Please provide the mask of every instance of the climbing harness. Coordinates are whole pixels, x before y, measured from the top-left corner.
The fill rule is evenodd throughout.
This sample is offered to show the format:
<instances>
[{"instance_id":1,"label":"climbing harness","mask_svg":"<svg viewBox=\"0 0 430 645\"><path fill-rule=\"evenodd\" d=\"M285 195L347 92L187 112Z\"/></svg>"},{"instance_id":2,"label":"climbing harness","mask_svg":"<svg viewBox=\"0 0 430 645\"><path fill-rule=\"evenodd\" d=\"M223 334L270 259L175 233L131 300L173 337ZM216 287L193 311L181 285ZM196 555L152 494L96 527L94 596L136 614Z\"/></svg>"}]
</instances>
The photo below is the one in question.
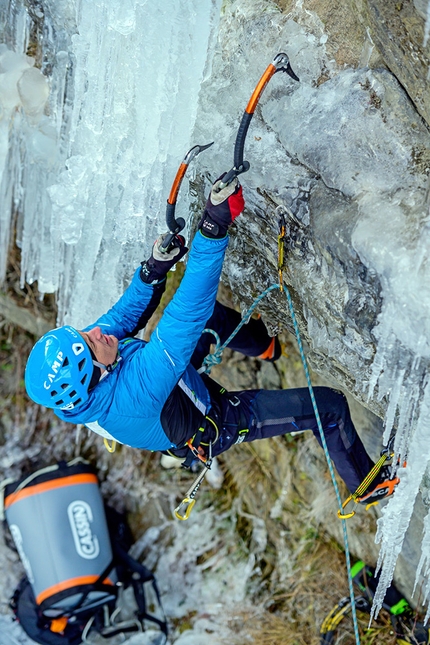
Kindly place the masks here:
<instances>
[{"instance_id":1,"label":"climbing harness","mask_svg":"<svg viewBox=\"0 0 430 645\"><path fill-rule=\"evenodd\" d=\"M285 72L294 80L299 81L299 79L292 69L287 54L281 52L276 55L272 62L266 69L256 86L252 94L241 120L236 138L234 150L234 165L230 170L222 179L219 185L219 190L226 187L240 174L248 171L250 167L249 161L244 161L244 149L245 141L250 124L256 108L263 92L273 75L280 71Z\"/></svg>"},{"instance_id":2,"label":"climbing harness","mask_svg":"<svg viewBox=\"0 0 430 645\"><path fill-rule=\"evenodd\" d=\"M175 215L176 203L180 187L188 166L191 161L200 153L213 145L213 142L202 146L198 145L191 148L186 154L177 171L175 178L173 182L167 202L166 213L166 222L169 232L164 239L160 250L165 253L169 252L175 246L174 242L176 235L185 227L185 220L182 218L175 219Z\"/></svg>"},{"instance_id":3,"label":"climbing harness","mask_svg":"<svg viewBox=\"0 0 430 645\"><path fill-rule=\"evenodd\" d=\"M392 628L396 636L396 645L428 645L430 637L429 627L425 627L423 623L418 621L417 617L408 603L391 582L384 599L383 607L389 614ZM362 594L356 597L355 603L358 610L370 614L374 595L377 588L379 577L375 574L375 569L367 565L362 561L358 561L351 569L352 580ZM344 597L337 603L325 618L320 629L320 645L332 645L335 641L335 633L338 626L343 619L351 610L351 601L350 597Z\"/></svg>"},{"instance_id":4,"label":"climbing harness","mask_svg":"<svg viewBox=\"0 0 430 645\"><path fill-rule=\"evenodd\" d=\"M178 520L187 520L189 517L195 503L195 496L200 486L211 467L212 463L212 442L209 442L208 457L204 458L198 451L197 449L193 449L189 444L189 448L194 452L196 458L200 460L204 466L186 493L184 498L175 510L175 515Z\"/></svg>"}]
</instances>

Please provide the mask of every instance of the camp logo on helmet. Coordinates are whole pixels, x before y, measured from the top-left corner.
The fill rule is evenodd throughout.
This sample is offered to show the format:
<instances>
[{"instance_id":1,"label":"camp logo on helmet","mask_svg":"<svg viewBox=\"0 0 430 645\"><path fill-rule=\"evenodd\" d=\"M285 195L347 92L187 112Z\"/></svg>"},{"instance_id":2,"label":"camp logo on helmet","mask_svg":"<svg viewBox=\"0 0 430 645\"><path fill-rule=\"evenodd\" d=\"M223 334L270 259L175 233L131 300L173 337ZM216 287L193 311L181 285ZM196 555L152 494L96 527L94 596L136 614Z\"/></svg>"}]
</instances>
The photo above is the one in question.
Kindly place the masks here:
<instances>
[{"instance_id":1,"label":"camp logo on helmet","mask_svg":"<svg viewBox=\"0 0 430 645\"><path fill-rule=\"evenodd\" d=\"M59 351L57 355L50 368L53 373L48 373L48 377L49 383L46 381L44 381L44 388L48 390L51 386L52 383L56 377L58 372L61 367L64 360L64 356L62 351Z\"/></svg>"},{"instance_id":2,"label":"camp logo on helmet","mask_svg":"<svg viewBox=\"0 0 430 645\"><path fill-rule=\"evenodd\" d=\"M93 516L91 508L89 504L82 500L76 500L68 505L68 515L71 528L77 553L84 559L94 559L99 555L100 549L98 539L93 533L91 528L91 524L93 520Z\"/></svg>"}]
</instances>

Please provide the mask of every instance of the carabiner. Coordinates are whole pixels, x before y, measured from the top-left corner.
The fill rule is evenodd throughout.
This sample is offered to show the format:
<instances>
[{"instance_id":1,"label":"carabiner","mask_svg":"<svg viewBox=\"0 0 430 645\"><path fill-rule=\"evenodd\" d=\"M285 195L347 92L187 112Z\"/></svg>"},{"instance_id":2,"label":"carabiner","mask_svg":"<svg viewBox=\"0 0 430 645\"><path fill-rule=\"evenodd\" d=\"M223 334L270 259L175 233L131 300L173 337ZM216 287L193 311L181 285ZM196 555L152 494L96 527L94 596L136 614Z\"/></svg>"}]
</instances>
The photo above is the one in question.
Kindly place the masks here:
<instances>
[{"instance_id":1,"label":"carabiner","mask_svg":"<svg viewBox=\"0 0 430 645\"><path fill-rule=\"evenodd\" d=\"M177 519L182 520L187 520L189 517L195 502L195 496L200 486L208 471L210 470L212 462L212 443L210 440L208 447L208 457L204 463L204 467L200 472L186 493L184 498L181 503L177 506L174 512ZM185 512L181 514L182 507L185 507Z\"/></svg>"},{"instance_id":2,"label":"carabiner","mask_svg":"<svg viewBox=\"0 0 430 645\"><path fill-rule=\"evenodd\" d=\"M343 520L349 519L355 515L355 511L352 511L348 513L342 513L340 509L337 512L337 514L339 519L345 519ZM342 509L344 509L348 504L348 503L354 499L352 493L345 501L342 505Z\"/></svg>"},{"instance_id":3,"label":"carabiner","mask_svg":"<svg viewBox=\"0 0 430 645\"><path fill-rule=\"evenodd\" d=\"M182 501L176 508L174 512L176 518L180 520L187 520L189 517L195 503L195 499L187 497L182 500ZM182 507L185 507L185 511L183 515L181 515L180 511Z\"/></svg>"},{"instance_id":4,"label":"carabiner","mask_svg":"<svg viewBox=\"0 0 430 645\"><path fill-rule=\"evenodd\" d=\"M105 436L104 441L104 443L105 447L109 453L114 453L116 449L117 443L113 438L110 445L109 442L107 438Z\"/></svg>"}]
</instances>

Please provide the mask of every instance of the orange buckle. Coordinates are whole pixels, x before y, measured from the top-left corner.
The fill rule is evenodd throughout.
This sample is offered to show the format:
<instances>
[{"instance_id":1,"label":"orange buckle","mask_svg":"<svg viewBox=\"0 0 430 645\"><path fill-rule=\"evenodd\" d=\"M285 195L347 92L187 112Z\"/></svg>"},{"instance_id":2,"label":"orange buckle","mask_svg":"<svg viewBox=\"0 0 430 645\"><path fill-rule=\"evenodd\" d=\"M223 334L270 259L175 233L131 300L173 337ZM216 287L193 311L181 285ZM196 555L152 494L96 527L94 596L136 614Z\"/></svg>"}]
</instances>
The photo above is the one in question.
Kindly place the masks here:
<instances>
[{"instance_id":1,"label":"orange buckle","mask_svg":"<svg viewBox=\"0 0 430 645\"><path fill-rule=\"evenodd\" d=\"M59 617L52 620L50 624L50 631L61 634L62 632L63 634L68 622L68 618L63 616L64 617Z\"/></svg>"},{"instance_id":2,"label":"orange buckle","mask_svg":"<svg viewBox=\"0 0 430 645\"><path fill-rule=\"evenodd\" d=\"M203 449L199 447L200 448L196 448L193 446L192 439L188 439L190 440L187 440L186 444L196 458L206 464L207 460L204 455ZM201 449L202 453L200 451Z\"/></svg>"}]
</instances>

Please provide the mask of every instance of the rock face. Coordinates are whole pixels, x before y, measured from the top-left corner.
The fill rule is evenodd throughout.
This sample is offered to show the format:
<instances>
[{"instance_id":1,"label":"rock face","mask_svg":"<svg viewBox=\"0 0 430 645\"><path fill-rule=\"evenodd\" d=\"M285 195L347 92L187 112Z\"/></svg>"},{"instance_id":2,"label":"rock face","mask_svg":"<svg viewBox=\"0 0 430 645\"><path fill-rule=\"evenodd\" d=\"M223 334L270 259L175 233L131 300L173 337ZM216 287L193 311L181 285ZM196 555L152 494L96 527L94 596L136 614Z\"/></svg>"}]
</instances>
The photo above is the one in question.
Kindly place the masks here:
<instances>
[{"instance_id":1,"label":"rock face","mask_svg":"<svg viewBox=\"0 0 430 645\"><path fill-rule=\"evenodd\" d=\"M415 427L430 428L426 402L430 347L428 271L425 258L430 234L428 223L428 178L430 167L430 137L428 128L427 71L429 63L427 8L423 2L386 3L381 0L334 1L306 0L298 2L228 2L220 24L220 36L211 76L203 88L196 138L204 140L216 127L218 149L204 159L208 170L226 167L225 150L232 150L240 113L228 114L233 86L236 104L245 106L260 75L275 53L286 50L300 84L280 74L274 77L262 97L250 129L245 151L252 170L242 178L249 212L237 220L223 277L244 310L261 291L277 281L277 235L280 215L286 223L284 278L291 293L309 361L314 370L342 388L385 421L385 441L393 426L398 428L395 448L404 455L409 441L410 481L404 481L404 504L395 509L405 520L396 535L399 548L387 566L391 573L404 536L423 471L411 457L419 446ZM274 330L292 326L284 295L274 291L260 305L265 321ZM417 550L404 571L404 580L413 580L419 554ZM391 518L388 510L379 524L379 539L385 545L391 541L383 524ZM375 424L373 443L381 443L382 426ZM213 114L214 102L227 110L223 120L221 107ZM220 79L214 92L214 79Z\"/></svg>"},{"instance_id":2,"label":"rock face","mask_svg":"<svg viewBox=\"0 0 430 645\"><path fill-rule=\"evenodd\" d=\"M430 123L428 73L428 62L430 50L427 0L406 0L398 2L386 2L382 0L335 0L331 2L324 0L305 0L299 3L288 0L278 0L277 4L286 12L298 13L298 8L315 13L323 24L328 35L327 50L339 65L350 65L356 67L368 65L375 67L381 62L389 69L402 85L419 113L429 124Z\"/></svg>"},{"instance_id":3,"label":"rock face","mask_svg":"<svg viewBox=\"0 0 430 645\"><path fill-rule=\"evenodd\" d=\"M379 416L384 417L395 370L394 364L392 382L377 387L381 369L375 365L378 342L382 339L387 308L397 310L406 327L412 322L405 297L416 288L410 284L406 294L399 283L413 278L404 269L418 267L427 231L427 187L430 164L430 136L427 128L396 77L385 68L352 67L373 59L381 66L383 57L367 50L368 29L363 29L363 12L354 11L348 20L349 33L340 32L336 3L333 11L335 35L332 42L326 2L297 3L292 12L281 12L268 2L261 13L261 3L232 3L221 24L220 53L215 58L212 76L204 90L197 136L207 136L214 128L210 85L215 77L228 78L230 82L217 87L218 105L233 84L245 106L253 85L249 78L252 73L254 84L268 59L267 52L285 48L300 79L299 85L285 77L275 77L261 101L247 141L247 157L251 162L251 171L243 179L250 214L238 221L224 278L245 305L277 278L277 227L280 214L285 218L287 229L285 240L285 279L291 288L303 336L309 347L309 359L316 370L332 377ZM290 326L285 306L274 296L275 306L262 305L269 324ZM220 127L218 147L227 150L237 131L228 112L224 118L229 127ZM418 339L398 327L393 331L411 361ZM215 153L205 159L208 169L226 164L225 158ZM351 45L348 56L339 54L348 38ZM238 53L225 59L224 48ZM398 362L398 352L393 352L393 361Z\"/></svg>"},{"instance_id":4,"label":"rock face","mask_svg":"<svg viewBox=\"0 0 430 645\"><path fill-rule=\"evenodd\" d=\"M430 440L430 387L426 376L430 358L429 223L430 118L428 78L430 21L427 1L337 0L226 0L222 6L214 55L204 74L193 144L216 140L216 145L199 158L199 168L203 170L195 196L195 209L201 212L202 192L221 171L231 167L234 142L241 114L262 72L277 52L286 51L300 82L278 73L265 90L250 127L245 150L252 169L242 178L248 209L233 228L223 279L244 309L267 287L278 281L278 226L281 215L285 224L283 276L291 294L310 363L320 377L346 391L378 417L357 407L355 418L373 457L378 455L385 421L387 439L393 425L398 427L396 449L403 456L409 443L408 470L394 499L378 522L385 555L393 545L388 575L394 566L428 459L425 448ZM308 477L302 495L312 501L308 516L341 540L341 530L320 500L331 495L324 479L324 458L304 448L298 465ZM404 592L410 595L420 554L421 517L425 513L419 500L400 566ZM284 294L274 290L259 307L271 329L293 329ZM122 257L122 245L141 251L132 210L130 234L116 241L115 210L112 223L100 274L112 275L112 246L118 242L116 258ZM371 519L354 524L352 547L355 555L374 561L378 552L373 543L375 513ZM273 476L273 494L282 502L283 474L275 465L286 459L284 443L278 441L279 452L268 470ZM120 32L131 44L133 31L116 4L116 31L104 30L114 46ZM141 177L126 166L124 186L136 179L136 195L141 198ZM118 175L109 192L109 208L118 201ZM82 158L75 153L69 171L80 175ZM256 385L286 385L273 374ZM81 272L79 299L88 282L86 270ZM98 290L111 290L110 280L95 281ZM87 101L97 109L105 94ZM83 207L88 202L84 191L77 192ZM66 65L67 55L55 60L55 66ZM112 136L112 154L117 158L117 142ZM83 49L79 71L85 68L86 54ZM98 58L91 72L99 79ZM175 85L190 95L182 80ZM283 525L287 525L284 509L279 509ZM147 111L159 114L153 101ZM79 32L82 38L91 31L89 26ZM100 176L103 186L107 177L103 167ZM125 76L116 76L122 90ZM96 155L88 167L94 173ZM136 138L135 128L131 128L130 141ZM253 506L251 486L247 502ZM24 170L38 169L31 162ZM92 126L92 136L102 131ZM155 47L145 38L144 47Z\"/></svg>"},{"instance_id":5,"label":"rock face","mask_svg":"<svg viewBox=\"0 0 430 645\"><path fill-rule=\"evenodd\" d=\"M430 49L428 25L426 21L428 13L428 3L424 0L407 0L400 2L384 2L384 0L358 0L354 2L362 22L368 25L372 39L381 54L386 66L396 77L403 86L421 116L430 124L430 90L428 80L428 64Z\"/></svg>"},{"instance_id":6,"label":"rock face","mask_svg":"<svg viewBox=\"0 0 430 645\"><path fill-rule=\"evenodd\" d=\"M371 237L375 234L374 225L382 226L394 212L399 192L424 196L425 178L416 169L412 152L422 145L430 146L430 137L424 127L411 128L415 114L396 80L385 70L346 70L311 92L297 90L293 97L270 102L263 107L262 113L267 123L273 127L278 124L280 140L288 151L294 151L294 161L308 170L304 190L295 193L287 188L268 192L269 197L279 204L278 212L284 212L287 223L286 248L286 278L297 295L298 308L306 322L303 327L305 339L310 347L309 359L319 372L332 374L348 391L352 392L376 413L383 417L384 404L378 395L370 398L367 385L370 381L376 343L374 329L382 312L383 288L378 272L356 243L357 230L364 227ZM419 227L419 215L404 202L400 206L409 222L414 219ZM301 114L301 129L288 128L288 121L298 122Z\"/></svg>"}]
</instances>

